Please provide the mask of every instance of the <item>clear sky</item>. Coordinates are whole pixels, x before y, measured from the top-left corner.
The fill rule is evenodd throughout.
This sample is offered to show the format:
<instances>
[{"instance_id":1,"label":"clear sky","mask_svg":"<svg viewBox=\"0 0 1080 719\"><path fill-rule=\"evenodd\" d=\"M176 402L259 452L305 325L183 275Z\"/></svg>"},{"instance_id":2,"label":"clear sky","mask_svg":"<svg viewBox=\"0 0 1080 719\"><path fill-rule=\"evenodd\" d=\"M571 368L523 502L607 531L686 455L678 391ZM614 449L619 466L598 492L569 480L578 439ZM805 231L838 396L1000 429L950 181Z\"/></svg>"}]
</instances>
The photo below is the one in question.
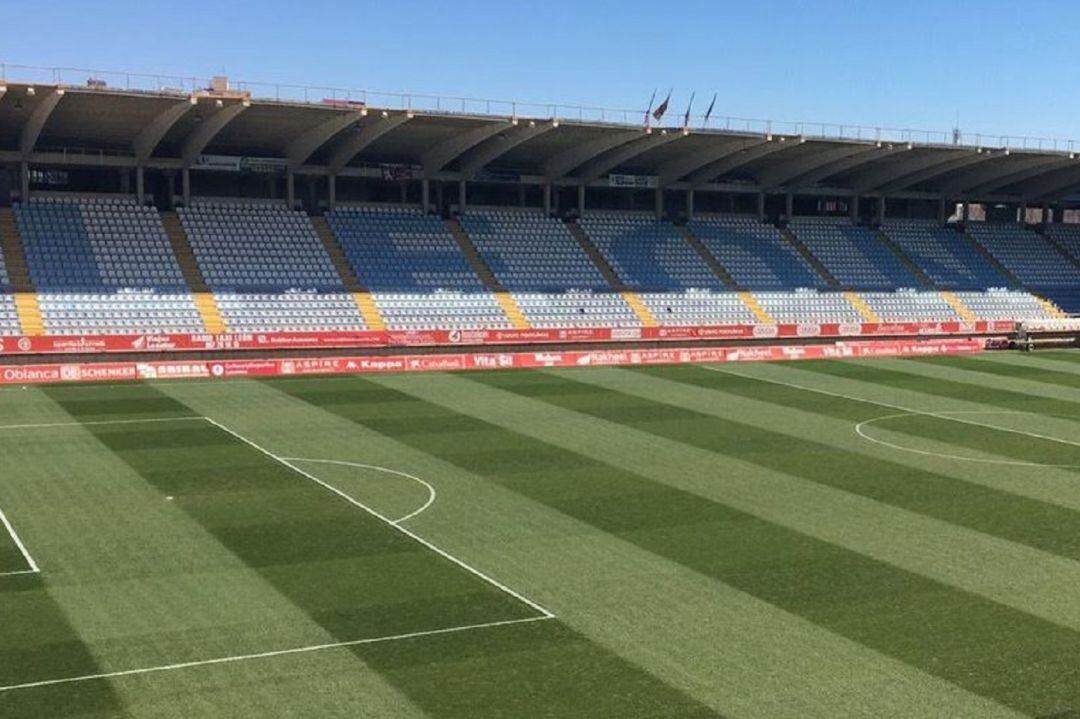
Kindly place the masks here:
<instances>
[{"instance_id":1,"label":"clear sky","mask_svg":"<svg viewBox=\"0 0 1080 719\"><path fill-rule=\"evenodd\" d=\"M681 114L695 89L700 113L714 92L720 93L715 114L786 120L842 122L878 126L948 130L958 121L965 132L1005 133L1080 139L1080 97L1074 88L1080 72L1077 32L1080 9L1074 0L819 0L810 3L793 0L618 0L263 0L256 2L185 0L0 0L0 60L10 63L99 68L201 76L224 73L236 79L637 108L646 105L653 88L675 88L671 111Z\"/></svg>"}]
</instances>

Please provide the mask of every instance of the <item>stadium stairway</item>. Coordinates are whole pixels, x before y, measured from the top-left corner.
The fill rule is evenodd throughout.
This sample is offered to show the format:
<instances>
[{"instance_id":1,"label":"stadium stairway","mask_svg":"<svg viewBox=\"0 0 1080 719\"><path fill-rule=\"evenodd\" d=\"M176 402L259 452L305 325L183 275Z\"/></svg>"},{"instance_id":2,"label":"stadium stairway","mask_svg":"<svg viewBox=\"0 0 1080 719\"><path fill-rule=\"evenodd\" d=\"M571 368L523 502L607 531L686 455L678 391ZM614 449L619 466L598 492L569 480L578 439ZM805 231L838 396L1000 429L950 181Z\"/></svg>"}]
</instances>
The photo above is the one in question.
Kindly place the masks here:
<instances>
[{"instance_id":1,"label":"stadium stairway","mask_svg":"<svg viewBox=\"0 0 1080 719\"><path fill-rule=\"evenodd\" d=\"M352 297L368 328L374 330L386 330L386 324L370 291L362 286L347 259L336 237L324 216L310 218L318 236L340 277L343 284Z\"/></svg>"},{"instance_id":2,"label":"stadium stairway","mask_svg":"<svg viewBox=\"0 0 1080 719\"><path fill-rule=\"evenodd\" d=\"M841 284L837 279L827 268L790 229L784 228L781 233L782 237L793 246L796 250L826 282L830 288L837 290L841 289ZM858 313L865 322L876 323L882 320L859 294L854 291L844 291L843 296Z\"/></svg>"},{"instance_id":3,"label":"stadium stairway","mask_svg":"<svg viewBox=\"0 0 1080 719\"><path fill-rule=\"evenodd\" d=\"M577 222L568 221L567 225L571 233L613 289L619 293L630 307L641 322L643 326L650 327L658 326L658 322L637 292L630 290L603 256L584 230Z\"/></svg>"},{"instance_id":4,"label":"stadium stairway","mask_svg":"<svg viewBox=\"0 0 1080 719\"><path fill-rule=\"evenodd\" d=\"M920 280L926 288L937 290L942 299L950 305L960 318L966 321L977 321L977 317L967 305L953 292L940 290L926 272L904 252L902 248L892 240L885 231L880 229L875 233L881 241L896 257L910 271Z\"/></svg>"},{"instance_id":5,"label":"stadium stairway","mask_svg":"<svg viewBox=\"0 0 1080 719\"><path fill-rule=\"evenodd\" d=\"M488 289L492 292L513 327L517 329L529 329L530 325L519 305L511 293L506 290L496 278L479 253L457 218L446 219L446 225L463 253L477 275Z\"/></svg>"},{"instance_id":6,"label":"stadium stairway","mask_svg":"<svg viewBox=\"0 0 1080 719\"><path fill-rule=\"evenodd\" d=\"M758 322L764 324L776 324L776 320L767 311L750 291L740 288L732 276L694 233L690 226L682 225L679 229L690 245L717 277L723 281L725 285L737 293L738 297L754 315Z\"/></svg>"},{"instance_id":7,"label":"stadium stairway","mask_svg":"<svg viewBox=\"0 0 1080 719\"><path fill-rule=\"evenodd\" d=\"M229 330L213 293L206 284L180 220L175 212L161 212L162 223L186 282L192 294L193 300L207 332L214 334L224 334Z\"/></svg>"},{"instance_id":8,"label":"stadium stairway","mask_svg":"<svg viewBox=\"0 0 1080 719\"><path fill-rule=\"evenodd\" d=\"M12 208L0 208L0 243L10 281L14 290L14 302L18 316L21 330L24 335L35 336L44 334L44 322L36 290L31 279L19 232Z\"/></svg>"}]
</instances>

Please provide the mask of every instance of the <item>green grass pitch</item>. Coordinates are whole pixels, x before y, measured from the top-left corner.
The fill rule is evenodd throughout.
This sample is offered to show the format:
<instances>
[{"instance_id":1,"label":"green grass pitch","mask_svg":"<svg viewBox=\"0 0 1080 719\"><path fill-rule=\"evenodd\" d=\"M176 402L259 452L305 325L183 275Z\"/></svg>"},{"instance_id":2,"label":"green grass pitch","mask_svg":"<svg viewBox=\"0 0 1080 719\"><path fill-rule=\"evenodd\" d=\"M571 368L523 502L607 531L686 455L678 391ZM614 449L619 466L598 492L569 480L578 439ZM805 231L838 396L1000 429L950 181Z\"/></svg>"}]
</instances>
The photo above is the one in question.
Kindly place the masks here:
<instances>
[{"instance_id":1,"label":"green grass pitch","mask_svg":"<svg viewBox=\"0 0 1080 719\"><path fill-rule=\"evenodd\" d=\"M6 388L0 398L0 717L441 717L459 719L558 717L1080 717L1080 354L1065 351L944 358L531 371Z\"/></svg>"}]
</instances>

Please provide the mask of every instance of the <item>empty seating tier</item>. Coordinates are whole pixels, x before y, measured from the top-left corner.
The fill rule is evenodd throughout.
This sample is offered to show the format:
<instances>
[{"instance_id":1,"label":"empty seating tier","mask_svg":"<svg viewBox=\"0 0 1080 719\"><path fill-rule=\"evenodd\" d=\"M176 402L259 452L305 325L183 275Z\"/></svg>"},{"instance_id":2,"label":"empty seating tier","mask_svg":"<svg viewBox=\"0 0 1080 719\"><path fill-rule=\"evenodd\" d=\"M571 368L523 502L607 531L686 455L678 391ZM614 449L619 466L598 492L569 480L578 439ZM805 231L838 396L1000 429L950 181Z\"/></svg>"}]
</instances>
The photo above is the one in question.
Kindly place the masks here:
<instances>
[{"instance_id":1,"label":"empty seating tier","mask_svg":"<svg viewBox=\"0 0 1080 719\"><path fill-rule=\"evenodd\" d=\"M608 283L563 222L536 212L505 210L471 211L459 220L484 261L502 286L511 292L533 327L586 326L625 326L638 324L638 319L626 302Z\"/></svg>"},{"instance_id":2,"label":"empty seating tier","mask_svg":"<svg viewBox=\"0 0 1080 719\"><path fill-rule=\"evenodd\" d=\"M344 207L328 213L327 219L360 283L371 292L388 327L392 329L454 329L509 328L510 322L495 297L477 276L446 226L440 218L409 208L367 207Z\"/></svg>"},{"instance_id":3,"label":"empty seating tier","mask_svg":"<svg viewBox=\"0 0 1080 719\"><path fill-rule=\"evenodd\" d=\"M0 250L0 335L17 335L21 333L20 325L14 302L11 285L2 250Z\"/></svg>"},{"instance_id":4,"label":"empty seating tier","mask_svg":"<svg viewBox=\"0 0 1080 719\"><path fill-rule=\"evenodd\" d=\"M1080 225L1070 224L1054 224L1048 226L1047 233L1062 250L1066 252L1073 263L1080 263ZM1055 288L1047 294L1060 306L1071 314L1080 314L1080 285L1070 287Z\"/></svg>"},{"instance_id":5,"label":"empty seating tier","mask_svg":"<svg viewBox=\"0 0 1080 719\"><path fill-rule=\"evenodd\" d=\"M279 204L198 200L178 213L207 286L213 290L227 326L234 332L287 331L344 331L364 329L363 319L326 252L308 216Z\"/></svg>"},{"instance_id":6,"label":"empty seating tier","mask_svg":"<svg viewBox=\"0 0 1080 719\"><path fill-rule=\"evenodd\" d=\"M156 332L197 333L204 329L156 210L136 205L132 199L94 198L68 199L44 198L16 207L16 216L31 279L36 287L45 331L50 334L107 334Z\"/></svg>"},{"instance_id":7,"label":"empty seating tier","mask_svg":"<svg viewBox=\"0 0 1080 719\"><path fill-rule=\"evenodd\" d=\"M795 218L789 227L796 236L844 287L857 290L889 290L899 288L919 288L921 284L919 280L870 228L854 225L845 218Z\"/></svg>"},{"instance_id":8,"label":"empty seating tier","mask_svg":"<svg viewBox=\"0 0 1080 719\"><path fill-rule=\"evenodd\" d=\"M942 227L932 220L896 220L885 223L883 230L894 243L941 289L964 289L977 290L989 288L1004 288L1010 286L1010 280L978 251L963 235L952 228Z\"/></svg>"},{"instance_id":9,"label":"empty seating tier","mask_svg":"<svg viewBox=\"0 0 1080 719\"><path fill-rule=\"evenodd\" d=\"M579 223L607 262L629 288L640 293L642 300L659 323L672 325L743 323L753 323L757 318L736 293L727 288L689 244L676 227L666 222L659 222L648 214L598 213L584 216Z\"/></svg>"},{"instance_id":10,"label":"empty seating tier","mask_svg":"<svg viewBox=\"0 0 1080 719\"><path fill-rule=\"evenodd\" d=\"M1036 233L1017 223L971 222L966 227L968 234L978 242L999 262L1023 283L1025 288L1049 298L1068 311L1080 311L1080 270L1052 244Z\"/></svg>"},{"instance_id":11,"label":"empty seating tier","mask_svg":"<svg viewBox=\"0 0 1080 719\"><path fill-rule=\"evenodd\" d=\"M870 308L885 322L913 321L925 321L929 322L950 321L962 319L950 303L939 292L909 290L899 290L894 292L864 291L859 294Z\"/></svg>"},{"instance_id":12,"label":"empty seating tier","mask_svg":"<svg viewBox=\"0 0 1080 719\"><path fill-rule=\"evenodd\" d=\"M689 223L690 228L717 260L740 286L753 291L804 288L827 288L827 283L782 236L780 230L773 226L760 223L755 217L730 215L718 216L698 217Z\"/></svg>"}]
</instances>

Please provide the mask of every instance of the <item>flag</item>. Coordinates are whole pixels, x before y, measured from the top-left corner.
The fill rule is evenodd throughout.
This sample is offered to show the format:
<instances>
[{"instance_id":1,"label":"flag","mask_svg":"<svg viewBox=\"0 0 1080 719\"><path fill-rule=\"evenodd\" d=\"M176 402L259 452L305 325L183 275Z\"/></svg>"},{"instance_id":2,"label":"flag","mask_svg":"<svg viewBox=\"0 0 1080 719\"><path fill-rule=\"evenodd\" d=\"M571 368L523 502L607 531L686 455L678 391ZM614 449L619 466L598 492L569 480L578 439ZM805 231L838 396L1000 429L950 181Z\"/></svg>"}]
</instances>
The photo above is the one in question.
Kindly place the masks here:
<instances>
[{"instance_id":1,"label":"flag","mask_svg":"<svg viewBox=\"0 0 1080 719\"><path fill-rule=\"evenodd\" d=\"M714 93L714 96L705 114L704 118L704 122L706 125L708 121L714 108L717 97L717 93Z\"/></svg>"},{"instance_id":2,"label":"flag","mask_svg":"<svg viewBox=\"0 0 1080 719\"><path fill-rule=\"evenodd\" d=\"M644 118L644 123L646 127L649 125L649 120L653 105L656 95L656 89L654 89L647 108Z\"/></svg>"},{"instance_id":3,"label":"flag","mask_svg":"<svg viewBox=\"0 0 1080 719\"><path fill-rule=\"evenodd\" d=\"M696 92L692 92L692 94L686 111L684 117L684 129L689 127L690 119L691 115L691 111L696 94Z\"/></svg>"},{"instance_id":4,"label":"flag","mask_svg":"<svg viewBox=\"0 0 1080 719\"><path fill-rule=\"evenodd\" d=\"M659 121L667 111L672 91L670 90L663 102L652 113L654 119Z\"/></svg>"}]
</instances>

